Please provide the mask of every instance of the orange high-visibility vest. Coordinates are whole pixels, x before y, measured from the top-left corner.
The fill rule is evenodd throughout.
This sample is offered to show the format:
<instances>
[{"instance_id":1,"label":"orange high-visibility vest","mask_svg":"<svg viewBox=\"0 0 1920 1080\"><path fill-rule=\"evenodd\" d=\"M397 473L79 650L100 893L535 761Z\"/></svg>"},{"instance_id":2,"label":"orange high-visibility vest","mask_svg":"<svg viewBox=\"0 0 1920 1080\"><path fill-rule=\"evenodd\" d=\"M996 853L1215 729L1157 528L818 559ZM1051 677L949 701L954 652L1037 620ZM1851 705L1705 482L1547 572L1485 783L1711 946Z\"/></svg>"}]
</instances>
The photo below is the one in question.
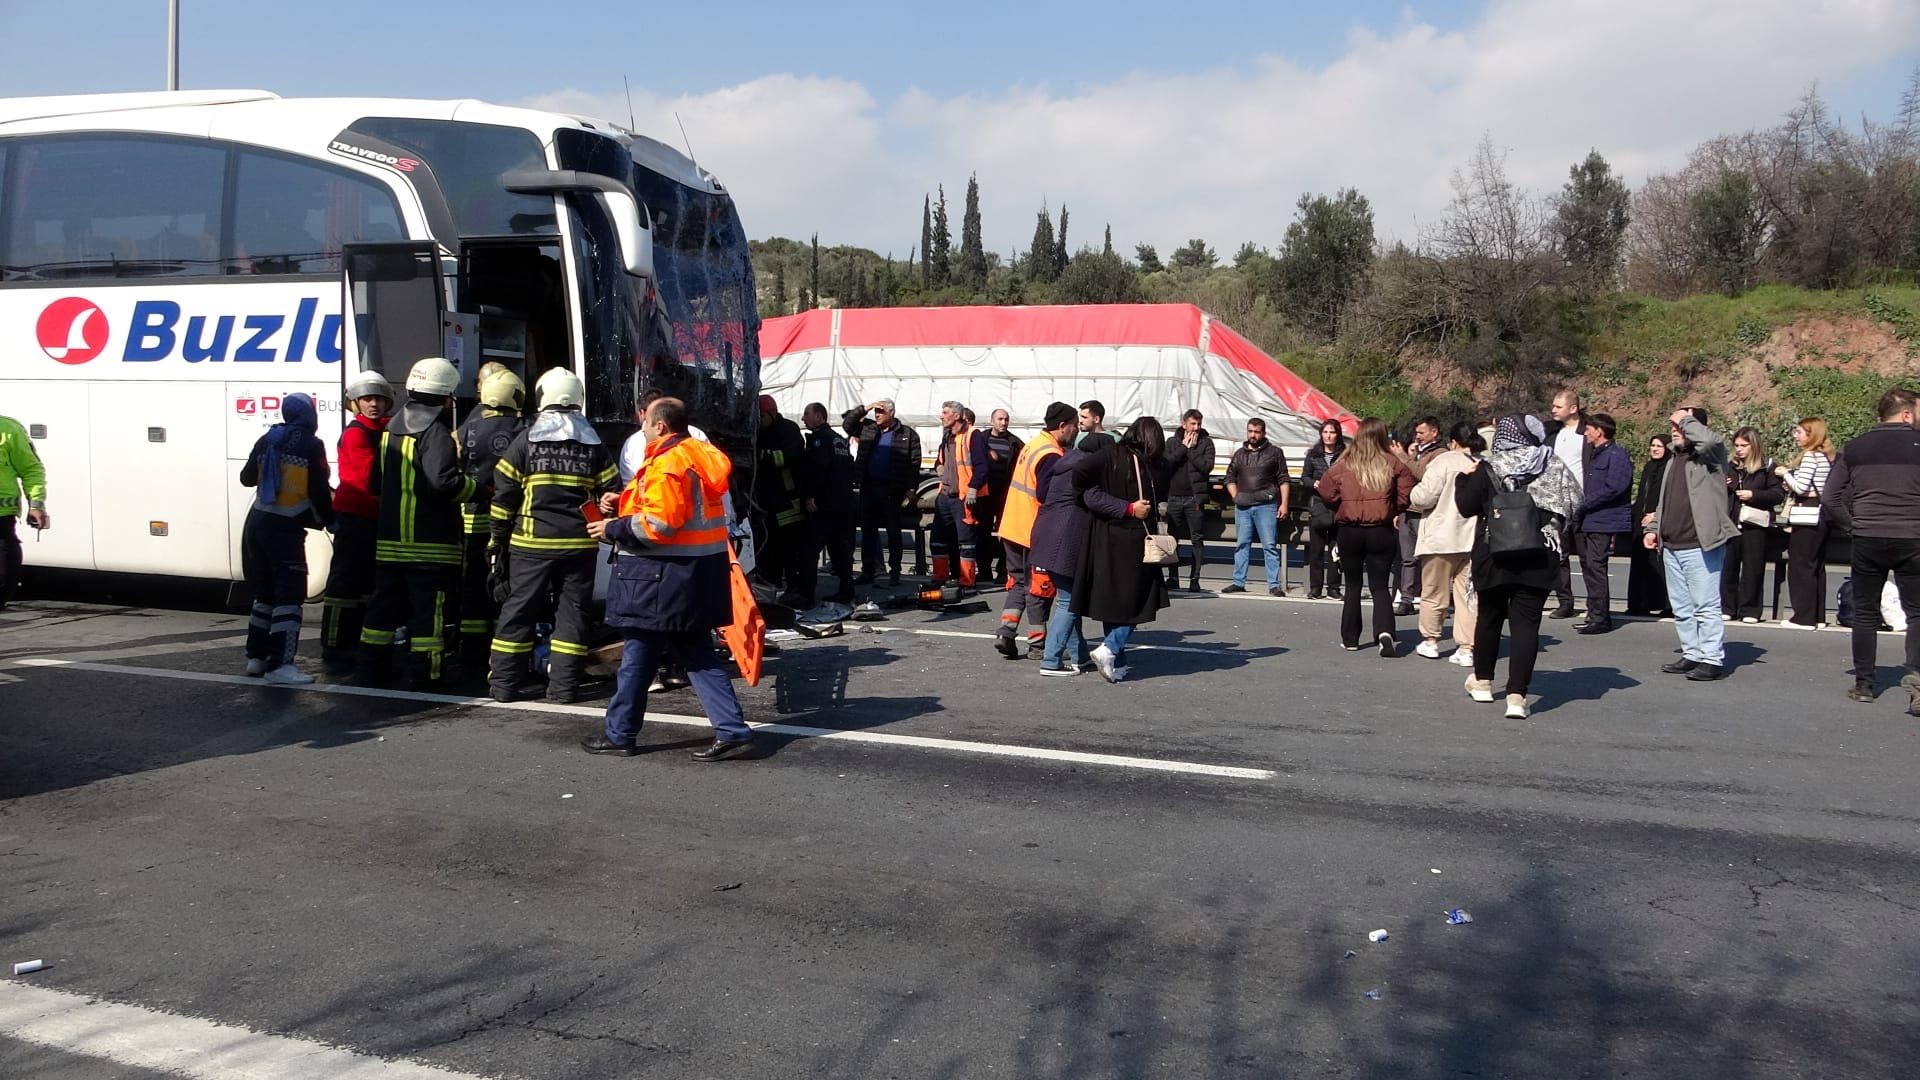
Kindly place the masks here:
<instances>
[{"instance_id":1,"label":"orange high-visibility vest","mask_svg":"<svg viewBox=\"0 0 1920 1080\"><path fill-rule=\"evenodd\" d=\"M642 467L622 493L618 513L631 519L635 532L646 537L662 555L700 555L724 553L729 549L724 500L732 468L729 458L709 444L682 434L649 442Z\"/></svg>"},{"instance_id":2,"label":"orange high-visibility vest","mask_svg":"<svg viewBox=\"0 0 1920 1080\"><path fill-rule=\"evenodd\" d=\"M1030 549L1032 532L1040 507L1037 485L1037 470L1041 461L1052 455L1060 455L1065 452L1050 433L1043 432L1026 443L1017 459L1002 512L998 534L1003 539Z\"/></svg>"},{"instance_id":3,"label":"orange high-visibility vest","mask_svg":"<svg viewBox=\"0 0 1920 1080\"><path fill-rule=\"evenodd\" d=\"M951 445L956 458L956 469L959 490L947 493L963 499L970 489L974 471L971 465L971 441L975 435L980 434L976 427L967 426L954 435ZM944 458L948 447L943 444L936 455L936 473L944 464ZM989 494L991 485L983 485L978 493L982 498Z\"/></svg>"}]
</instances>

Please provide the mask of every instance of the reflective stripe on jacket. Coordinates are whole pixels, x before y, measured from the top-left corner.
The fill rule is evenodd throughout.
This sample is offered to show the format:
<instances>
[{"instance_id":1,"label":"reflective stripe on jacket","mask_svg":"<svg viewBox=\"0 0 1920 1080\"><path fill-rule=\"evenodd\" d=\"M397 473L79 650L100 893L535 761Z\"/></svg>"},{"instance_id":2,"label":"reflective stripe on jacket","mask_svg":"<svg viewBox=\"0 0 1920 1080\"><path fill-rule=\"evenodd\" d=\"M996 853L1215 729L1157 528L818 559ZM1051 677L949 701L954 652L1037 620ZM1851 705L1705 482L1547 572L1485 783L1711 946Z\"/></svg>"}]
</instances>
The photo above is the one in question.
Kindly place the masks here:
<instances>
[{"instance_id":1,"label":"reflective stripe on jacket","mask_svg":"<svg viewBox=\"0 0 1920 1080\"><path fill-rule=\"evenodd\" d=\"M601 493L619 490L617 468L604 444L588 444L575 440L533 441L522 431L494 464L490 513L492 542L521 551L558 553L594 550L598 542L587 534L583 503L597 500Z\"/></svg>"},{"instance_id":2,"label":"reflective stripe on jacket","mask_svg":"<svg viewBox=\"0 0 1920 1080\"><path fill-rule=\"evenodd\" d=\"M728 537L724 501L733 468L728 458L709 444L680 434L649 443L643 468L623 492L619 505L620 521L610 523L608 533L617 543L629 538L644 552L685 556L726 553Z\"/></svg>"},{"instance_id":3,"label":"reflective stripe on jacket","mask_svg":"<svg viewBox=\"0 0 1920 1080\"><path fill-rule=\"evenodd\" d=\"M1044 432L1029 440L1022 449L1016 461L1009 483L998 534L1003 539L1028 548L1032 548L1032 531L1040 510L1037 473L1040 462L1046 458L1065 453L1052 435Z\"/></svg>"},{"instance_id":4,"label":"reflective stripe on jacket","mask_svg":"<svg viewBox=\"0 0 1920 1080\"><path fill-rule=\"evenodd\" d=\"M376 540L376 560L387 563L461 565L463 552L463 532L459 505L472 496L477 484L460 470L452 435L443 422L435 421L417 434L397 434L390 430L381 434L379 451L369 477L369 487L379 500L379 522Z\"/></svg>"}]
</instances>

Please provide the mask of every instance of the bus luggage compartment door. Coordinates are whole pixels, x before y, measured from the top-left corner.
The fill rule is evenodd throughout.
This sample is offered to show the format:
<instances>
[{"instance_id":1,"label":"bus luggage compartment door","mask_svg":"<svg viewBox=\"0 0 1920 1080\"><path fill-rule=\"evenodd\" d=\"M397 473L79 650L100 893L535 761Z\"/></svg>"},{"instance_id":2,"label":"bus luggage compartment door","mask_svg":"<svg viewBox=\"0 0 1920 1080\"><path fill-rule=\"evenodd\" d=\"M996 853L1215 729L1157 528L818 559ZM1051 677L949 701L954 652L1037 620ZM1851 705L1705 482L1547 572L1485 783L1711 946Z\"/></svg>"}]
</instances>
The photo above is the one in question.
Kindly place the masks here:
<instances>
[{"instance_id":1,"label":"bus luggage compartment door","mask_svg":"<svg viewBox=\"0 0 1920 1080\"><path fill-rule=\"evenodd\" d=\"M6 383L7 410L29 433L29 441L44 465L48 486L48 509L55 527L38 533L26 526L23 514L17 528L28 565L93 570L91 474L91 439L90 384L80 381L38 381Z\"/></svg>"},{"instance_id":2,"label":"bus luggage compartment door","mask_svg":"<svg viewBox=\"0 0 1920 1080\"><path fill-rule=\"evenodd\" d=\"M92 441L91 467L94 562L99 570L225 579L237 564L232 548L239 532L230 515L229 493L238 488L239 463L229 462L226 441L223 383L124 382L95 384L91 387Z\"/></svg>"}]
</instances>

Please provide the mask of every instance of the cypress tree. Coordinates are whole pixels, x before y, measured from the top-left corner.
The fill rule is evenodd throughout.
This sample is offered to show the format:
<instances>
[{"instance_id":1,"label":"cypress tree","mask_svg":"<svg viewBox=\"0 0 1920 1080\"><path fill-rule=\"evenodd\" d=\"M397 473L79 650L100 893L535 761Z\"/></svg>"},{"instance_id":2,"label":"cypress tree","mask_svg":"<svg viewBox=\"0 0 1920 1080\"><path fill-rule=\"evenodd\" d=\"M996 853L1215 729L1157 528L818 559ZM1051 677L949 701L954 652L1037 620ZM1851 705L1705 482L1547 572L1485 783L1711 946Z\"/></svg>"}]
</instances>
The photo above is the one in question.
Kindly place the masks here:
<instances>
[{"instance_id":1,"label":"cypress tree","mask_svg":"<svg viewBox=\"0 0 1920 1080\"><path fill-rule=\"evenodd\" d=\"M965 198L959 270L960 283L971 289L979 289L985 285L987 266L983 245L978 183L976 175L970 175Z\"/></svg>"},{"instance_id":2,"label":"cypress tree","mask_svg":"<svg viewBox=\"0 0 1920 1080\"><path fill-rule=\"evenodd\" d=\"M784 262L776 262L774 266L773 285L774 315L784 315L788 313L788 294L784 266Z\"/></svg>"},{"instance_id":3,"label":"cypress tree","mask_svg":"<svg viewBox=\"0 0 1920 1080\"><path fill-rule=\"evenodd\" d=\"M1067 236L1068 222L1068 209L1063 202L1054 253L1054 265L1053 276L1056 280L1065 270L1069 262L1069 256Z\"/></svg>"},{"instance_id":4,"label":"cypress tree","mask_svg":"<svg viewBox=\"0 0 1920 1080\"><path fill-rule=\"evenodd\" d=\"M809 282L807 292L809 309L818 305L820 297L820 268L818 236L816 232L811 239L811 248Z\"/></svg>"},{"instance_id":5,"label":"cypress tree","mask_svg":"<svg viewBox=\"0 0 1920 1080\"><path fill-rule=\"evenodd\" d=\"M1110 222L1105 227L1102 255L1112 255L1115 253L1113 247Z\"/></svg>"},{"instance_id":6,"label":"cypress tree","mask_svg":"<svg viewBox=\"0 0 1920 1080\"><path fill-rule=\"evenodd\" d=\"M937 189L938 194L933 213L932 238L928 261L933 287L942 289L952 281L952 266L951 251L952 241L949 219L944 194L944 188L941 184Z\"/></svg>"},{"instance_id":7,"label":"cypress tree","mask_svg":"<svg viewBox=\"0 0 1920 1080\"><path fill-rule=\"evenodd\" d=\"M1057 254L1052 223L1044 203L1042 209L1038 212L1035 230L1026 261L1027 277L1036 282L1052 281L1056 274L1056 264Z\"/></svg>"},{"instance_id":8,"label":"cypress tree","mask_svg":"<svg viewBox=\"0 0 1920 1080\"><path fill-rule=\"evenodd\" d=\"M920 284L923 291L931 287L930 269L933 246L933 228L930 196L923 195L923 220L919 250L921 259Z\"/></svg>"}]
</instances>

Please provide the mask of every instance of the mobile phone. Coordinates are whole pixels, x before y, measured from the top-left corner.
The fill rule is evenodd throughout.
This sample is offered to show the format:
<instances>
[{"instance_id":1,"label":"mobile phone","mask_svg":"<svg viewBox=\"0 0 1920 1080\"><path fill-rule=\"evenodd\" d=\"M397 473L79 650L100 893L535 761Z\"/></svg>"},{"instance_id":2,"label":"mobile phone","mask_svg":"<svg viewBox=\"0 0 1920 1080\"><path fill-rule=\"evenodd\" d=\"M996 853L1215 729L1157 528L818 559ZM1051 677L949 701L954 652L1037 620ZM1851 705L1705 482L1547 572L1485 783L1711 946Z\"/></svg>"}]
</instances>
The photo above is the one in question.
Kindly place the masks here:
<instances>
[{"instance_id":1,"label":"mobile phone","mask_svg":"<svg viewBox=\"0 0 1920 1080\"><path fill-rule=\"evenodd\" d=\"M597 499L590 498L581 505L581 511L586 521L591 522L602 521L604 516L601 511Z\"/></svg>"}]
</instances>

